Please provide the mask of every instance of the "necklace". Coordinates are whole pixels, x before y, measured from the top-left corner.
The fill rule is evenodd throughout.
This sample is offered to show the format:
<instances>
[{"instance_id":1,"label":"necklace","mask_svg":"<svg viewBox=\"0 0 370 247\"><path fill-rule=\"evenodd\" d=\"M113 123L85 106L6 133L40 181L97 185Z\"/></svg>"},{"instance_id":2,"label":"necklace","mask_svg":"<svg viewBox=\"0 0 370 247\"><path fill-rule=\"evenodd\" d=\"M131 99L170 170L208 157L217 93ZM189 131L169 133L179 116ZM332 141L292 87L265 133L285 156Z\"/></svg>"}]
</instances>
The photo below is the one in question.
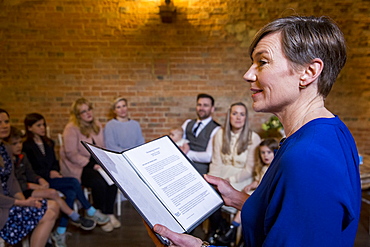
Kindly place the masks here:
<instances>
[{"instance_id":1,"label":"necklace","mask_svg":"<svg viewBox=\"0 0 370 247\"><path fill-rule=\"evenodd\" d=\"M293 134L295 129L299 123L303 120L304 120L304 118L313 112L321 108L324 108L324 106L319 106L321 107L314 108L314 109L310 111L305 114L300 118L299 119L292 128L290 132L286 135L286 138L290 136L292 134Z\"/></svg>"}]
</instances>

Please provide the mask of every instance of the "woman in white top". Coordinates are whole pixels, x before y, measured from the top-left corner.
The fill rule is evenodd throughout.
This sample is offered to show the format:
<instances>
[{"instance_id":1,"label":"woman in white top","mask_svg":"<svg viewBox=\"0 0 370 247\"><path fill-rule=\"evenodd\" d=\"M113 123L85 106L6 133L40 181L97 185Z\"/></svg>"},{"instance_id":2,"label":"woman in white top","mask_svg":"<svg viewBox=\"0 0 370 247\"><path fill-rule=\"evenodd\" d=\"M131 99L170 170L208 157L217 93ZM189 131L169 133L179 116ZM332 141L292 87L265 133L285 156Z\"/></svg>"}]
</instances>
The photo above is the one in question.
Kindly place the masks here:
<instances>
[{"instance_id":1,"label":"woman in white top","mask_svg":"<svg viewBox=\"0 0 370 247\"><path fill-rule=\"evenodd\" d=\"M111 119L106 125L104 129L104 133L105 145L108 149L120 152L144 143L144 138L142 134L142 131L138 122L129 118L128 115L127 99L120 97L115 100L112 105L112 110L115 115L115 118Z\"/></svg>"},{"instance_id":2,"label":"woman in white top","mask_svg":"<svg viewBox=\"0 0 370 247\"><path fill-rule=\"evenodd\" d=\"M258 134L249 129L248 118L248 111L246 106L243 103L239 102L231 105L227 113L224 127L217 132L214 138L212 158L209 174L226 179L231 183L233 187L240 191L247 185L253 181L253 172L255 161L255 151L261 140Z\"/></svg>"},{"instance_id":3,"label":"woman in white top","mask_svg":"<svg viewBox=\"0 0 370 247\"><path fill-rule=\"evenodd\" d=\"M208 174L228 180L234 188L240 191L247 185L253 181L253 172L255 161L255 150L261 141L259 135L249 129L248 118L248 110L244 103L239 102L231 105L227 113L224 127L218 130L213 139L213 147L212 158ZM214 244L220 233L224 221L220 210L218 210L209 218L210 222L210 234L208 240L211 244Z\"/></svg>"}]
</instances>

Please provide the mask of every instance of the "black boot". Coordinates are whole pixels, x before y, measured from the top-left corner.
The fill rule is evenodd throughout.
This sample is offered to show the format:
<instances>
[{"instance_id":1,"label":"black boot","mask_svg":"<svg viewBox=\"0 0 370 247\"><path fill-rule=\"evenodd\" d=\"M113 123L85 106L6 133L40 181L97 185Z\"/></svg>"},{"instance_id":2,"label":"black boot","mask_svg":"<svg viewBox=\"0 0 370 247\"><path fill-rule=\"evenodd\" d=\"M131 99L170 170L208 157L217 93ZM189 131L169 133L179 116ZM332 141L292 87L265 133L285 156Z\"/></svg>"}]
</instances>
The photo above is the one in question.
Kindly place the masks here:
<instances>
[{"instance_id":1,"label":"black boot","mask_svg":"<svg viewBox=\"0 0 370 247\"><path fill-rule=\"evenodd\" d=\"M233 225L230 225L229 230L223 235L217 237L217 241L223 244L228 244L236 241L236 239L237 227Z\"/></svg>"}]
</instances>

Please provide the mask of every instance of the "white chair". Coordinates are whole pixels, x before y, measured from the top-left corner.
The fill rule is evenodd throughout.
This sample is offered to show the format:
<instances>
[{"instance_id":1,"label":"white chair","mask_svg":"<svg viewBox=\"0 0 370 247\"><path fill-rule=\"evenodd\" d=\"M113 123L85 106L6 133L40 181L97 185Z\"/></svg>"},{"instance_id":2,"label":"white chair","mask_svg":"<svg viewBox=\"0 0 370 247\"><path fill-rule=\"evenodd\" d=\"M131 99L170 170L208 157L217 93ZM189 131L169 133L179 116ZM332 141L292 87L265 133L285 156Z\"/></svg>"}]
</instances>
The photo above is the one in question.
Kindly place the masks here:
<instances>
[{"instance_id":1,"label":"white chair","mask_svg":"<svg viewBox=\"0 0 370 247\"><path fill-rule=\"evenodd\" d=\"M58 133L58 141L60 146L64 145L63 144L63 135L60 133Z\"/></svg>"},{"instance_id":2,"label":"white chair","mask_svg":"<svg viewBox=\"0 0 370 247\"><path fill-rule=\"evenodd\" d=\"M116 199L117 212L117 216L120 216L121 214L121 204L122 200L126 200L125 199L121 191L118 188Z\"/></svg>"}]
</instances>

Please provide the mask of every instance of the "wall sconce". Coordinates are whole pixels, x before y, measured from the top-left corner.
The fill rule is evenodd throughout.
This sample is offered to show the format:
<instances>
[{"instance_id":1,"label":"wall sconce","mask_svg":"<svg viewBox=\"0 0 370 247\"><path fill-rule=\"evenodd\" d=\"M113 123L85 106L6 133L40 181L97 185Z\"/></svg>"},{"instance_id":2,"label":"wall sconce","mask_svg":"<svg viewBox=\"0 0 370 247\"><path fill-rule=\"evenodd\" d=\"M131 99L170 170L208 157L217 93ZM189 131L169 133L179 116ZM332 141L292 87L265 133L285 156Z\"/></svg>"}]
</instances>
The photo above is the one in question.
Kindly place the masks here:
<instances>
[{"instance_id":1,"label":"wall sconce","mask_svg":"<svg viewBox=\"0 0 370 247\"><path fill-rule=\"evenodd\" d=\"M161 17L161 21L164 23L172 23L174 20L176 16L176 8L171 0L165 0L164 3L159 6L160 11L159 13Z\"/></svg>"}]
</instances>

